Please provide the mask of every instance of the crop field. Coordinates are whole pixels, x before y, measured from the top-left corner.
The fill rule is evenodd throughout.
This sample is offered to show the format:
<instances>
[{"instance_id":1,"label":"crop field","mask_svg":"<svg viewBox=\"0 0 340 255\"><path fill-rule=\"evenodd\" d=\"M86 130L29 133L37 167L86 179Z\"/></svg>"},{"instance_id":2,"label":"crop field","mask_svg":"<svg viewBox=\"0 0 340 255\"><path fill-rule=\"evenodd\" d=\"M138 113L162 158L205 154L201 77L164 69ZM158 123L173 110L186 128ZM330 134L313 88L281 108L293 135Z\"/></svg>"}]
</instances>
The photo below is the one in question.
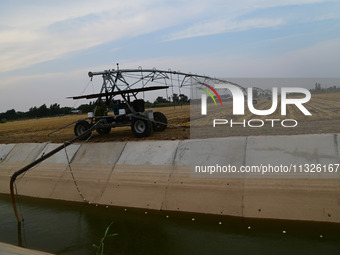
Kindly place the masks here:
<instances>
[{"instance_id":1,"label":"crop field","mask_svg":"<svg viewBox=\"0 0 340 255\"><path fill-rule=\"evenodd\" d=\"M207 117L202 118L200 114L200 105L191 107L191 123L190 120L190 107L189 105L154 108L154 111L161 111L167 116L169 124L183 128L169 127L163 132L155 132L149 137L139 139L134 137L129 127L114 128L109 135L101 136L94 132L90 140L92 142L122 141L133 140L181 140L190 138L190 123L191 125L191 138L201 138L212 137L207 130L213 130L216 135L223 136L276 135L312 134L329 133L340 133L340 92L313 94L311 100L304 105L311 112L312 116L304 116L299 109L292 105L287 105L287 116L281 116L280 107L270 116L257 116L246 110L245 115L240 117L236 117L232 115L232 100L225 103L226 108L222 111L216 106L209 104ZM78 120L86 117L85 113L84 115L73 115L58 117L26 120L9 122L0 124L0 143L14 143L45 142L49 141L54 142L63 142L74 138L73 125L49 136L47 135L55 130ZM232 120L236 122L253 119L285 119L294 119L298 121L298 125L293 128L289 128L281 126L279 121L275 122L275 126L271 127L271 122L267 122L262 128L248 126L244 127L240 125L232 127L229 125L221 125L213 129L211 128L213 120L218 118ZM271 99L261 99L253 106L257 109L269 109L272 103Z\"/></svg>"},{"instance_id":2,"label":"crop field","mask_svg":"<svg viewBox=\"0 0 340 255\"><path fill-rule=\"evenodd\" d=\"M340 92L331 92L329 93L312 94L312 98L309 102L304 104L305 108L313 115L306 116L294 105L287 105L287 114L284 116L281 115L281 101L279 97L278 102L278 106L275 112L268 116L260 116L252 114L245 106L245 115L236 116L232 114L232 100L222 104L226 105L222 110L221 107L208 104L208 112L205 118L200 115L200 105L191 110L191 138L202 138L220 136L239 136L262 135L283 135L306 134L335 133L340 133ZM270 97L269 99L260 99L254 106L258 110L270 109L272 105L272 101ZM285 127L281 125L281 121L286 119L293 119L297 121L296 127ZM228 120L228 124L218 125L212 129L213 119L219 119ZM254 120L250 125L257 126L261 125L261 122L256 120L262 120L264 124L262 127L251 127L247 124L249 120ZM241 123L245 120L245 125L237 124L231 127L230 122L236 123ZM295 125L295 122L287 121L287 126L291 125ZM275 119L274 123L271 119Z\"/></svg>"},{"instance_id":3,"label":"crop field","mask_svg":"<svg viewBox=\"0 0 340 255\"><path fill-rule=\"evenodd\" d=\"M88 114L83 114L81 115L72 115L57 117L35 119L15 121L4 123L0 123L0 144L11 143L30 143L45 142L49 141L54 142L62 142L70 140L74 138L74 124L49 136L47 135L56 130L80 119L86 118ZM161 111L167 116L169 124L183 127L182 129L170 127L163 132L154 132L152 136L144 138L139 138L138 140L152 139L155 140L165 140L169 139L173 140L180 139L188 139L190 135L189 133L190 125L190 105L184 105L182 106L154 108L154 111ZM94 132L90 142L120 141L136 140L131 131L130 127L120 127L118 128L112 128L110 135L101 136Z\"/></svg>"}]
</instances>

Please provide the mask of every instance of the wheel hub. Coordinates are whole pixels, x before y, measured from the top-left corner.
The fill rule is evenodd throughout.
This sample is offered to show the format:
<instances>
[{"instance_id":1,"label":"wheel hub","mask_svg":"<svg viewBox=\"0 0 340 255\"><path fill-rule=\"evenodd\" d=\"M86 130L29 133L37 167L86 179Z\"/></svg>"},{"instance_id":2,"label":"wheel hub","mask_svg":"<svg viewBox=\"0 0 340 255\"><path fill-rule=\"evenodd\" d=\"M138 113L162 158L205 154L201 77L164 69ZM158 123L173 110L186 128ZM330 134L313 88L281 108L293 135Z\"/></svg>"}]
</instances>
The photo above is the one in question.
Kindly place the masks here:
<instances>
[{"instance_id":1,"label":"wheel hub","mask_svg":"<svg viewBox=\"0 0 340 255\"><path fill-rule=\"evenodd\" d=\"M143 121L139 120L135 123L135 130L139 133L143 133L145 131L146 127L145 123Z\"/></svg>"}]
</instances>

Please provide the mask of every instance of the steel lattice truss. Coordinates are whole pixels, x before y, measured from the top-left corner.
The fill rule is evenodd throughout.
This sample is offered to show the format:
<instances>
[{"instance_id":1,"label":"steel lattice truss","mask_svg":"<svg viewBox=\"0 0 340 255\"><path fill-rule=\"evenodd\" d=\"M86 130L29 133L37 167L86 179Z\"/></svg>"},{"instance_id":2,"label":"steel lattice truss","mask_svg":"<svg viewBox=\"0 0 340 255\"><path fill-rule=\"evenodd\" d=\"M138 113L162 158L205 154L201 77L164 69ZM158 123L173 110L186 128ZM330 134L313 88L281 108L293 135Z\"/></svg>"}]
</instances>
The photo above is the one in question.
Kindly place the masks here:
<instances>
[{"instance_id":1,"label":"steel lattice truss","mask_svg":"<svg viewBox=\"0 0 340 255\"><path fill-rule=\"evenodd\" d=\"M247 95L247 89L238 84L222 79L210 77L205 75L201 75L181 72L179 71L152 69L144 69L140 68L136 69L121 69L117 69L107 70L99 72L89 72L88 74L91 80L96 76L102 76L103 81L99 94L84 95L72 98L76 99L85 98L98 98L105 97L109 99L118 94L130 94L135 97L138 92L156 89L178 87L178 88L198 86L198 87L202 84L208 84L212 85L217 84L230 84L239 87ZM256 91L258 96L263 97L271 95L271 91L267 90L266 91L256 87L252 89ZM227 89L223 89L218 92L222 95L230 95L230 91Z\"/></svg>"}]
</instances>

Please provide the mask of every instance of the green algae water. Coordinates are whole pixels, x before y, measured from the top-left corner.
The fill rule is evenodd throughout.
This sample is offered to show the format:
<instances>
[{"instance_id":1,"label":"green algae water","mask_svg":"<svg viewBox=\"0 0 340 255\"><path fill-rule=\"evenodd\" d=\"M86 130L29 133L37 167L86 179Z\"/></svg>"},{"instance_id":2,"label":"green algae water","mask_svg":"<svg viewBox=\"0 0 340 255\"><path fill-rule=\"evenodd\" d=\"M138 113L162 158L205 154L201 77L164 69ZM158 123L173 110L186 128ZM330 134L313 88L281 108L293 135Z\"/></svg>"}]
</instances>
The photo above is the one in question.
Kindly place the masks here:
<instances>
[{"instance_id":1,"label":"green algae water","mask_svg":"<svg viewBox=\"0 0 340 255\"><path fill-rule=\"evenodd\" d=\"M20 197L18 207L24 222L19 229L14 215L9 195L0 195L0 242L6 243L56 254L96 254L96 249L91 245L98 244L108 226L113 222L108 232L119 235L105 239L104 254L252 254L340 254L340 224L290 221L248 219L232 217L186 213L163 212L148 210L100 206L78 203Z\"/></svg>"}]
</instances>

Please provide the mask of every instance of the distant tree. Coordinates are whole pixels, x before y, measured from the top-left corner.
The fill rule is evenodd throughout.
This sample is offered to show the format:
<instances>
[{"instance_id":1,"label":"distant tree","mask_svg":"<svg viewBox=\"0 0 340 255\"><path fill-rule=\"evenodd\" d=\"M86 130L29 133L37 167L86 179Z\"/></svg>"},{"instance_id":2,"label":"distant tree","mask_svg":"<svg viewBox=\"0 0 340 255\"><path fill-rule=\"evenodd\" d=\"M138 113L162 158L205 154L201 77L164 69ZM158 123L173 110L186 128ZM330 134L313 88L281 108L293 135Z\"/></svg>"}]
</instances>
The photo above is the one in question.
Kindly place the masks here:
<instances>
[{"instance_id":1,"label":"distant tree","mask_svg":"<svg viewBox=\"0 0 340 255\"><path fill-rule=\"evenodd\" d=\"M47 104L45 104L41 105L38 109L38 117L44 117L49 116L49 110L46 105Z\"/></svg>"},{"instance_id":2,"label":"distant tree","mask_svg":"<svg viewBox=\"0 0 340 255\"><path fill-rule=\"evenodd\" d=\"M316 91L320 91L321 89L321 84L320 83L316 83L315 85L315 89Z\"/></svg>"},{"instance_id":3,"label":"distant tree","mask_svg":"<svg viewBox=\"0 0 340 255\"><path fill-rule=\"evenodd\" d=\"M90 104L83 104L81 105L76 109L82 111L84 113L90 112L94 110L93 109L94 107Z\"/></svg>"},{"instance_id":4,"label":"distant tree","mask_svg":"<svg viewBox=\"0 0 340 255\"><path fill-rule=\"evenodd\" d=\"M56 104L51 104L50 107L50 115L53 116L57 115L61 113L60 106L59 104L55 103Z\"/></svg>"},{"instance_id":5,"label":"distant tree","mask_svg":"<svg viewBox=\"0 0 340 255\"><path fill-rule=\"evenodd\" d=\"M155 101L154 104L158 104L167 103L169 102L164 98L162 96L158 96Z\"/></svg>"},{"instance_id":6,"label":"distant tree","mask_svg":"<svg viewBox=\"0 0 340 255\"><path fill-rule=\"evenodd\" d=\"M154 104L148 101L145 102L145 107L148 108L153 106Z\"/></svg>"},{"instance_id":7,"label":"distant tree","mask_svg":"<svg viewBox=\"0 0 340 255\"><path fill-rule=\"evenodd\" d=\"M172 101L175 103L179 102L179 99L178 94L174 93L172 96Z\"/></svg>"},{"instance_id":8,"label":"distant tree","mask_svg":"<svg viewBox=\"0 0 340 255\"><path fill-rule=\"evenodd\" d=\"M180 94L179 97L179 102L183 103L187 103L189 101L187 96L183 94Z\"/></svg>"},{"instance_id":9,"label":"distant tree","mask_svg":"<svg viewBox=\"0 0 340 255\"><path fill-rule=\"evenodd\" d=\"M12 120L16 119L16 111L13 109L6 111L5 116L6 119L8 120Z\"/></svg>"},{"instance_id":10,"label":"distant tree","mask_svg":"<svg viewBox=\"0 0 340 255\"><path fill-rule=\"evenodd\" d=\"M253 98L257 98L258 96L258 91L253 89L252 93L253 91Z\"/></svg>"},{"instance_id":11,"label":"distant tree","mask_svg":"<svg viewBox=\"0 0 340 255\"><path fill-rule=\"evenodd\" d=\"M81 105L76 109L82 111L83 113L92 112L94 110L95 102L90 101L90 103L88 104L83 104ZM113 104L108 107L113 108Z\"/></svg>"},{"instance_id":12,"label":"distant tree","mask_svg":"<svg viewBox=\"0 0 340 255\"><path fill-rule=\"evenodd\" d=\"M30 118L34 118L38 116L38 110L36 106L32 107L31 107L28 112L28 117Z\"/></svg>"},{"instance_id":13,"label":"distant tree","mask_svg":"<svg viewBox=\"0 0 340 255\"><path fill-rule=\"evenodd\" d=\"M65 115L70 114L71 114L72 110L72 108L70 107L62 107L61 110L61 114Z\"/></svg>"}]
</instances>

